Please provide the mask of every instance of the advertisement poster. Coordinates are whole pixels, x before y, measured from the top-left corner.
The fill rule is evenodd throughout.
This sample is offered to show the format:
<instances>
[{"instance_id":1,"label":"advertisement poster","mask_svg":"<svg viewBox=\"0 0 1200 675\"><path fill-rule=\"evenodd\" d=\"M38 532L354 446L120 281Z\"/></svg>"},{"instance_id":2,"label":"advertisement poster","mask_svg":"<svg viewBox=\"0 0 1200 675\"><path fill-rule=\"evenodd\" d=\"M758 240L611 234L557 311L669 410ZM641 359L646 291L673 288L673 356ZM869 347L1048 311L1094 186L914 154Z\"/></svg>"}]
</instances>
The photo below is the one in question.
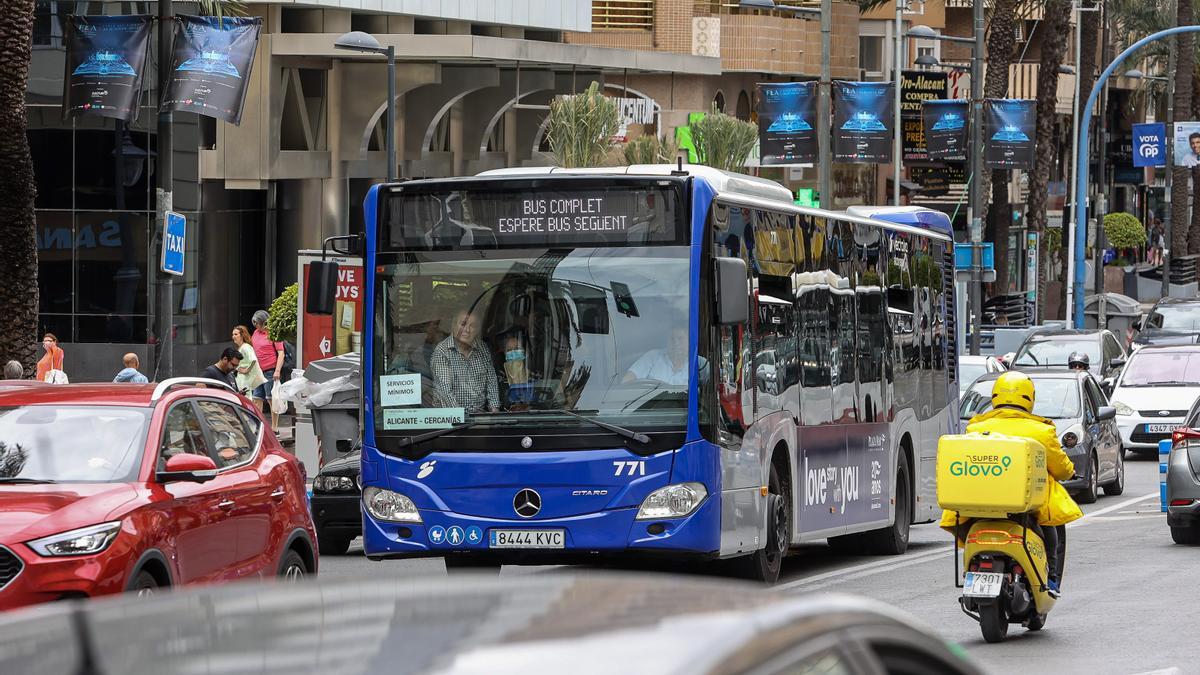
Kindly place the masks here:
<instances>
[{"instance_id":1,"label":"advertisement poster","mask_svg":"<svg viewBox=\"0 0 1200 675\"><path fill-rule=\"evenodd\" d=\"M929 100L922 103L922 119L928 159L933 160L965 161L967 144L967 118L969 111L967 100Z\"/></svg>"},{"instance_id":2,"label":"advertisement poster","mask_svg":"<svg viewBox=\"0 0 1200 675\"><path fill-rule=\"evenodd\" d=\"M834 122L833 145L833 160L840 162L873 163L891 163L894 119L892 82L863 82L833 81L833 114Z\"/></svg>"},{"instance_id":3,"label":"advertisement poster","mask_svg":"<svg viewBox=\"0 0 1200 675\"><path fill-rule=\"evenodd\" d=\"M176 19L172 67L162 107L169 110L193 112L239 125L247 86L258 42L261 19L225 17L222 25L217 18L179 15Z\"/></svg>"},{"instance_id":4,"label":"advertisement poster","mask_svg":"<svg viewBox=\"0 0 1200 675\"><path fill-rule=\"evenodd\" d=\"M315 315L305 312L304 301L311 261L320 260L320 252L301 252L299 260L302 282L299 290L301 318L297 339L298 351L298 367L303 368L311 361L361 350L363 310L363 272L361 259L333 257L328 258L339 264L335 300L335 310L333 315Z\"/></svg>"},{"instance_id":5,"label":"advertisement poster","mask_svg":"<svg viewBox=\"0 0 1200 675\"><path fill-rule=\"evenodd\" d=\"M1034 159L1036 101L1029 99L990 99L985 102L985 149L984 156L986 167L994 169L1032 169Z\"/></svg>"},{"instance_id":6,"label":"advertisement poster","mask_svg":"<svg viewBox=\"0 0 1200 675\"><path fill-rule=\"evenodd\" d=\"M110 16L89 16L67 15L66 49L63 107L63 116L92 115L114 118L127 121L134 117L139 103L152 18L144 15Z\"/></svg>"},{"instance_id":7,"label":"advertisement poster","mask_svg":"<svg viewBox=\"0 0 1200 675\"><path fill-rule=\"evenodd\" d=\"M759 96L758 120L761 160L762 165L811 164L816 160L818 153L817 132L815 128L818 85L814 82L797 82L772 84L761 83L757 85Z\"/></svg>"},{"instance_id":8,"label":"advertisement poster","mask_svg":"<svg viewBox=\"0 0 1200 675\"><path fill-rule=\"evenodd\" d=\"M1200 165L1200 121L1174 122L1174 141L1173 145L1174 165L1189 168Z\"/></svg>"},{"instance_id":9,"label":"advertisement poster","mask_svg":"<svg viewBox=\"0 0 1200 675\"><path fill-rule=\"evenodd\" d=\"M903 158L906 161L928 161L927 141L923 124L923 105L925 101L944 99L947 91L947 75L943 73L935 73L920 71L903 71L901 82L901 123Z\"/></svg>"}]
</instances>

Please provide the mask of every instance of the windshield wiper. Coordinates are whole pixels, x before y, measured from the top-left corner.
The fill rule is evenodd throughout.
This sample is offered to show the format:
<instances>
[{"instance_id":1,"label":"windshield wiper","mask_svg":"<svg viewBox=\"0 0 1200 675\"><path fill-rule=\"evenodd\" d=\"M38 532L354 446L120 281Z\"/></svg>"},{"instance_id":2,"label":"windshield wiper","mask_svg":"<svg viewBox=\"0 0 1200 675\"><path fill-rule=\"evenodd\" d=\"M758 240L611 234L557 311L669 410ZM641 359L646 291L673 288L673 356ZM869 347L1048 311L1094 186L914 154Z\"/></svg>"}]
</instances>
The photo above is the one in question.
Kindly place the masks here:
<instances>
[{"instance_id":1,"label":"windshield wiper","mask_svg":"<svg viewBox=\"0 0 1200 675\"><path fill-rule=\"evenodd\" d=\"M1197 386L1198 383L1192 383L1172 380L1170 381L1156 381L1148 382L1143 386Z\"/></svg>"},{"instance_id":2,"label":"windshield wiper","mask_svg":"<svg viewBox=\"0 0 1200 675\"><path fill-rule=\"evenodd\" d=\"M413 445L440 437L454 432L464 430L476 426L480 421L470 421L445 428L439 429L414 436L407 437L399 443L400 448Z\"/></svg>"},{"instance_id":3,"label":"windshield wiper","mask_svg":"<svg viewBox=\"0 0 1200 675\"><path fill-rule=\"evenodd\" d=\"M553 414L562 413L574 417L592 424L598 427L614 433L624 438L643 444L649 444L653 441L648 435L640 432L635 432L631 430L586 416L570 410L562 409L553 409L551 410L530 410L524 411L519 414Z\"/></svg>"},{"instance_id":4,"label":"windshield wiper","mask_svg":"<svg viewBox=\"0 0 1200 675\"><path fill-rule=\"evenodd\" d=\"M44 479L37 479L17 477L0 477L0 484L47 484L54 483L55 481Z\"/></svg>"}]
</instances>

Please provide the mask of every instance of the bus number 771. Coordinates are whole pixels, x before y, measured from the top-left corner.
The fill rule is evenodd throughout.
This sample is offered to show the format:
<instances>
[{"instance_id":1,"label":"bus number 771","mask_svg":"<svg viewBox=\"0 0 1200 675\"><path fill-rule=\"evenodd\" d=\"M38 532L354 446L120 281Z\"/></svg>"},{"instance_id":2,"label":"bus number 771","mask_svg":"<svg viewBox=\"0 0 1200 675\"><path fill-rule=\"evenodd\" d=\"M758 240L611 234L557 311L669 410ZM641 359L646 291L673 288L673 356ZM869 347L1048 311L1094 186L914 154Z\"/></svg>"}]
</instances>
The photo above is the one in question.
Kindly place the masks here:
<instances>
[{"instance_id":1,"label":"bus number 771","mask_svg":"<svg viewBox=\"0 0 1200 675\"><path fill-rule=\"evenodd\" d=\"M624 470L626 476L632 476L636 475L645 476L645 461L614 461L613 464L615 468L614 476L621 476Z\"/></svg>"}]
</instances>

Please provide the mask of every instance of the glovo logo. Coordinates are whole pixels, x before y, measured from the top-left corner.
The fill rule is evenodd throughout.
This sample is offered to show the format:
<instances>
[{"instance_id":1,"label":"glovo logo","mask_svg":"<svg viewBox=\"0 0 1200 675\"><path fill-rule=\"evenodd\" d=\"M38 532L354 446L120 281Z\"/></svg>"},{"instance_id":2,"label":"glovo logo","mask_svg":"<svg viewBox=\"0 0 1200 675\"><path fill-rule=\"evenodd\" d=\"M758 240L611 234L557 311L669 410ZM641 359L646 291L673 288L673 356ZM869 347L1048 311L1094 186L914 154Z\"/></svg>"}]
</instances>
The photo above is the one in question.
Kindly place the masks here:
<instances>
[{"instance_id":1,"label":"glovo logo","mask_svg":"<svg viewBox=\"0 0 1200 675\"><path fill-rule=\"evenodd\" d=\"M957 477L965 476L970 477L999 477L1003 475L1012 462L1011 457L1000 457L998 462L973 462L969 460L954 461L950 465L950 474Z\"/></svg>"}]
</instances>

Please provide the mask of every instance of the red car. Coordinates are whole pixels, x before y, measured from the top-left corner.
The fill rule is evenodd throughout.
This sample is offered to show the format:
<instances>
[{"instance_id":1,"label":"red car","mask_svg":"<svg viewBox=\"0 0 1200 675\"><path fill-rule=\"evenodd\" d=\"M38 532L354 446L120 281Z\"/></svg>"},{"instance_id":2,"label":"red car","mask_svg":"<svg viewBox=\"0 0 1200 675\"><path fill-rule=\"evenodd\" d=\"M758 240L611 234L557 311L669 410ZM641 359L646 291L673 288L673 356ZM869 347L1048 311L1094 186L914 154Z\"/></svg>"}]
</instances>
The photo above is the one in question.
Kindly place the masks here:
<instances>
[{"instance_id":1,"label":"red car","mask_svg":"<svg viewBox=\"0 0 1200 675\"><path fill-rule=\"evenodd\" d=\"M116 384L0 386L0 610L53 600L130 592L149 595L157 587L277 576L293 578L317 573L316 535L307 502L304 469L295 457L284 451L261 416L246 399L209 381L177 378L157 385Z\"/></svg>"}]
</instances>

